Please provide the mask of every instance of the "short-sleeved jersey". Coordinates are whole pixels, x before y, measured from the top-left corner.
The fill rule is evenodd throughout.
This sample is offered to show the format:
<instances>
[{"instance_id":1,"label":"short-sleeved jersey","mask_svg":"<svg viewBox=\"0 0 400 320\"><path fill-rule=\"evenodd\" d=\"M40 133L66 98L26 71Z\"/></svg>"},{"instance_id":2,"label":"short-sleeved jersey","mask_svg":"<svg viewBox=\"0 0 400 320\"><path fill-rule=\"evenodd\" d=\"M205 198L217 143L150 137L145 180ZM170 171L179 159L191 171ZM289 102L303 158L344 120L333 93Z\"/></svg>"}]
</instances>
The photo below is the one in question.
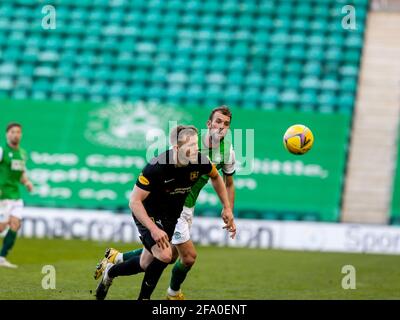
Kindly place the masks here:
<instances>
[{"instance_id":1,"label":"short-sleeved jersey","mask_svg":"<svg viewBox=\"0 0 400 320\"><path fill-rule=\"evenodd\" d=\"M7 143L2 147L0 147L0 199L13 199L11 200L21 199L21 196L19 188L21 177L23 173L26 169L26 162L27 158L26 153L22 148L15 149L11 148Z\"/></svg>"},{"instance_id":2,"label":"short-sleeved jersey","mask_svg":"<svg viewBox=\"0 0 400 320\"><path fill-rule=\"evenodd\" d=\"M201 176L206 175L213 176L218 174L217 170L205 155L198 153L198 163L190 163L186 166L176 166L173 162L173 150L169 150L154 158L146 165L135 184L142 189L150 192L143 204L149 216L157 219L161 218L166 220L175 222L180 215L186 198L191 189Z\"/></svg>"},{"instance_id":3,"label":"short-sleeved jersey","mask_svg":"<svg viewBox=\"0 0 400 320\"><path fill-rule=\"evenodd\" d=\"M200 150L201 154L207 155L214 165L216 166L217 170L221 170L224 175L229 176L235 174L235 153L233 149L232 145L228 140L224 139L221 141L219 145L214 148L210 148L205 145L204 138L206 137L199 137L199 141L201 141ZM184 205L190 208L194 207L198 197L203 187L208 183L209 179L208 175L203 175L199 180L193 187L188 195Z\"/></svg>"}]
</instances>

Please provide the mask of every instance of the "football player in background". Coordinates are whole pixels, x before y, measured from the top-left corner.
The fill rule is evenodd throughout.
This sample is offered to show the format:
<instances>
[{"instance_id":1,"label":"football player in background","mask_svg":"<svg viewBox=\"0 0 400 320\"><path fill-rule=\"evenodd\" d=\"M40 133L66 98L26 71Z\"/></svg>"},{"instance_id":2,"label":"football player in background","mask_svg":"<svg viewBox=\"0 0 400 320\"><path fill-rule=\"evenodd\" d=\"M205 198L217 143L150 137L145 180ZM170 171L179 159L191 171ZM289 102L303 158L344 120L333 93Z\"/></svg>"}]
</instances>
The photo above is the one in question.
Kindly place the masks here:
<instances>
[{"instance_id":1,"label":"football player in background","mask_svg":"<svg viewBox=\"0 0 400 320\"><path fill-rule=\"evenodd\" d=\"M27 158L26 153L20 146L20 142L22 137L22 126L17 123L10 123L6 129L6 143L0 149L0 232L4 231L8 226L8 230L4 238L2 247L0 253L0 267L17 268L15 264L10 263L6 258L9 252L13 247L17 237L17 233L21 226L23 203L19 188L19 184L23 184L30 193L34 188L26 173L26 162Z\"/></svg>"}]
</instances>

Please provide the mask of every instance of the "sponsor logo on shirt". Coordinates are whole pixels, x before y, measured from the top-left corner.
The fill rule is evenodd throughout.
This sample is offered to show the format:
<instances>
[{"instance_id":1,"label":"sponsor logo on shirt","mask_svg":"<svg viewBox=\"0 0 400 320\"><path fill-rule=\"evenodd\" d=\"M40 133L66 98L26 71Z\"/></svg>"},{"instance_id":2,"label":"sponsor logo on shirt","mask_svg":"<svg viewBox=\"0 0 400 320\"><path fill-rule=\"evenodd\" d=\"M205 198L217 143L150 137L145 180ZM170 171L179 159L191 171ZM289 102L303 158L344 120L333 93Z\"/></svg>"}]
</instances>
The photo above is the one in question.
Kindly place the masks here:
<instances>
[{"instance_id":1,"label":"sponsor logo on shirt","mask_svg":"<svg viewBox=\"0 0 400 320\"><path fill-rule=\"evenodd\" d=\"M11 170L16 171L23 171L25 167L25 164L23 160L12 160L11 163Z\"/></svg>"},{"instance_id":2,"label":"sponsor logo on shirt","mask_svg":"<svg viewBox=\"0 0 400 320\"><path fill-rule=\"evenodd\" d=\"M142 175L140 175L138 179L141 184L144 185L149 185L150 183L148 179Z\"/></svg>"}]
</instances>

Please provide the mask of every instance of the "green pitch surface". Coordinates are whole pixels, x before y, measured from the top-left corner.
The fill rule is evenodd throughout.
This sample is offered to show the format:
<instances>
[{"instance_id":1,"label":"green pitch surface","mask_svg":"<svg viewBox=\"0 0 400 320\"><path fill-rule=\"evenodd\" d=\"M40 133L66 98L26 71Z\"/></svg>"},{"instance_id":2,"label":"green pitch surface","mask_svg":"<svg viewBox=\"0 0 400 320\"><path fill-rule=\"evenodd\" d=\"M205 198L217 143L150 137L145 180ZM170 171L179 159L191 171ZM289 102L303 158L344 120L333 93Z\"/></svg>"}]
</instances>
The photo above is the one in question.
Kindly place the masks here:
<instances>
[{"instance_id":1,"label":"green pitch surface","mask_svg":"<svg viewBox=\"0 0 400 320\"><path fill-rule=\"evenodd\" d=\"M198 260L186 279L183 289L187 299L363 299L400 299L400 256L300 252L254 249L246 249L211 247L198 247ZM18 269L0 268L0 299L94 299L93 294L97 283L93 278L94 267L103 254L105 248L110 245L122 250L137 248L139 244L132 245L113 243L106 243L72 240L18 239L15 247L9 257L10 261L19 265ZM110 290L107 299L137 299L143 274L134 276L117 278ZM343 265L353 265L356 269L356 290L343 290L341 284L344 276L341 272ZM42 268L46 265L53 265L56 271L56 289L43 290L42 285ZM164 273L153 295L153 299L164 299L171 270L170 265Z\"/></svg>"}]
</instances>

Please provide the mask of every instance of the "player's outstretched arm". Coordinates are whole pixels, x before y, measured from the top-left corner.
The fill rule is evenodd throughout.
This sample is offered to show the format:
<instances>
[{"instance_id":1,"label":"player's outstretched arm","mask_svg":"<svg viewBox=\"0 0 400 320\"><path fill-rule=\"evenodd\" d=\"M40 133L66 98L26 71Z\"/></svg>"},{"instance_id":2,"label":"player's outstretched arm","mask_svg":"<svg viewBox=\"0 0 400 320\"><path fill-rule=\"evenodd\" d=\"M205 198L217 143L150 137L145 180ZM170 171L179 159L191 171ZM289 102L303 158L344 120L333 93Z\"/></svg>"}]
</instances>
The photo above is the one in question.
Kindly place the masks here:
<instances>
[{"instance_id":1,"label":"player's outstretched arm","mask_svg":"<svg viewBox=\"0 0 400 320\"><path fill-rule=\"evenodd\" d=\"M234 238L236 234L236 228L232 211L229 200L228 194L223 180L216 170L216 173L210 175L212 185L217 194L218 195L223 206L222 217L223 220L226 225L223 228L228 230L231 234L231 238Z\"/></svg>"},{"instance_id":2,"label":"player's outstretched arm","mask_svg":"<svg viewBox=\"0 0 400 320\"><path fill-rule=\"evenodd\" d=\"M143 202L151 192L142 189L135 185L132 192L129 203L130 208L133 214L140 223L148 229L151 233L152 238L154 239L159 247L163 249L169 246L169 242L168 235L164 231L157 227L157 225L150 218L146 210L143 205Z\"/></svg>"},{"instance_id":3,"label":"player's outstretched arm","mask_svg":"<svg viewBox=\"0 0 400 320\"><path fill-rule=\"evenodd\" d=\"M235 191L234 180L232 175L224 175L224 180L226 188L228 195L229 200L232 211L233 211L234 207Z\"/></svg>"},{"instance_id":4,"label":"player's outstretched arm","mask_svg":"<svg viewBox=\"0 0 400 320\"><path fill-rule=\"evenodd\" d=\"M26 187L29 192L32 192L33 190L33 185L31 181L29 179L26 173L26 171L24 171L21 177L20 182Z\"/></svg>"}]
</instances>

